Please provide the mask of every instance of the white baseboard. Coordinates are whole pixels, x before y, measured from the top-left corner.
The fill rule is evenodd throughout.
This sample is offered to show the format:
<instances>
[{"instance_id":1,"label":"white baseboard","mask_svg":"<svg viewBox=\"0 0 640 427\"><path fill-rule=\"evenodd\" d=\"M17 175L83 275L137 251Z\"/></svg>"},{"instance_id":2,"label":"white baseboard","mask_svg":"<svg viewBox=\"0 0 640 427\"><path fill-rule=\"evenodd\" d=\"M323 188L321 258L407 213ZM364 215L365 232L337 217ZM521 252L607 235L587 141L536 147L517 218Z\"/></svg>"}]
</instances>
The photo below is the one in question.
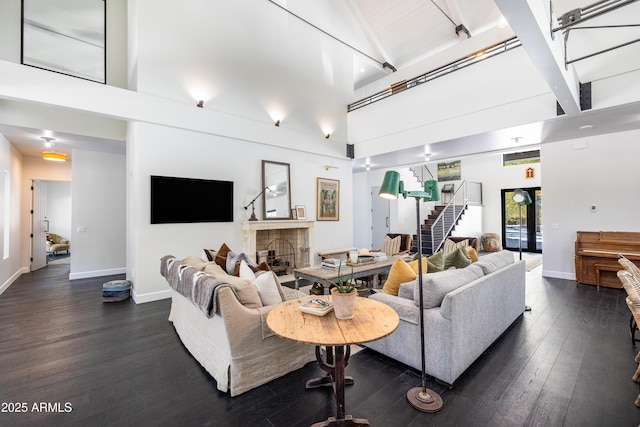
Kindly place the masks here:
<instances>
[{"instance_id":1,"label":"white baseboard","mask_svg":"<svg viewBox=\"0 0 640 427\"><path fill-rule=\"evenodd\" d=\"M0 295L7 289L11 286L11 284L17 280L22 274L29 273L29 269L25 267L24 267L15 272L11 277L0 286Z\"/></svg>"},{"instance_id":2,"label":"white baseboard","mask_svg":"<svg viewBox=\"0 0 640 427\"><path fill-rule=\"evenodd\" d=\"M102 270L88 271L84 272L72 273L69 274L69 280L74 280L81 279L98 277L116 275L122 274L126 274L126 267L111 269Z\"/></svg>"},{"instance_id":3,"label":"white baseboard","mask_svg":"<svg viewBox=\"0 0 640 427\"><path fill-rule=\"evenodd\" d=\"M570 273L566 272L556 271L544 270L543 268L542 275L543 277L547 277L571 280L575 281L576 279L575 273Z\"/></svg>"},{"instance_id":4,"label":"white baseboard","mask_svg":"<svg viewBox=\"0 0 640 427\"><path fill-rule=\"evenodd\" d=\"M143 294L137 294L134 289L132 293L132 297L135 303L139 304L156 301L171 298L171 293L170 288L169 290L154 292Z\"/></svg>"}]
</instances>

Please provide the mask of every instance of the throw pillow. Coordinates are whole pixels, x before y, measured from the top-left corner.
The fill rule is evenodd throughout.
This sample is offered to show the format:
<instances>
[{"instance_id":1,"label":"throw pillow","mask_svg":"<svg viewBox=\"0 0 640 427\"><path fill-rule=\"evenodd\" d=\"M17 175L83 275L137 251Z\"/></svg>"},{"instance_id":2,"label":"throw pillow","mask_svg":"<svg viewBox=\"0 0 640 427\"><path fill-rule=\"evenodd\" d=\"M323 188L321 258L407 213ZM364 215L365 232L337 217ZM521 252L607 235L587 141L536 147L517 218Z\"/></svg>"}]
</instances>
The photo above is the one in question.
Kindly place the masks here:
<instances>
[{"instance_id":1,"label":"throw pillow","mask_svg":"<svg viewBox=\"0 0 640 427\"><path fill-rule=\"evenodd\" d=\"M205 258L209 261L215 261L216 252L218 251L211 249L203 249L203 258Z\"/></svg>"},{"instance_id":2,"label":"throw pillow","mask_svg":"<svg viewBox=\"0 0 640 427\"><path fill-rule=\"evenodd\" d=\"M469 246L469 240L465 239L459 242L454 242L454 241L450 239L446 239L443 245L443 252L445 255L454 252L456 249L465 247Z\"/></svg>"},{"instance_id":3,"label":"throw pillow","mask_svg":"<svg viewBox=\"0 0 640 427\"><path fill-rule=\"evenodd\" d=\"M244 252L236 253L232 251L228 251L226 258L226 269L227 273L238 277L238 273L241 261L245 261L249 266L256 266L255 262Z\"/></svg>"},{"instance_id":4,"label":"throw pillow","mask_svg":"<svg viewBox=\"0 0 640 427\"><path fill-rule=\"evenodd\" d=\"M443 253L440 251L435 254L434 254L427 258L428 264L428 273L430 273L444 270L444 258Z\"/></svg>"},{"instance_id":5,"label":"throw pillow","mask_svg":"<svg viewBox=\"0 0 640 427\"><path fill-rule=\"evenodd\" d=\"M230 250L226 243L223 243L219 250L216 252L215 261L218 265L224 269L226 269L226 259L227 255Z\"/></svg>"},{"instance_id":6,"label":"throw pillow","mask_svg":"<svg viewBox=\"0 0 640 427\"><path fill-rule=\"evenodd\" d=\"M423 256L422 259L422 273L424 274L428 272L428 261L427 257ZM409 265L417 275L418 273L418 259L416 259L408 263Z\"/></svg>"},{"instance_id":7,"label":"throw pillow","mask_svg":"<svg viewBox=\"0 0 640 427\"><path fill-rule=\"evenodd\" d=\"M467 249L467 252L472 263L474 263L478 261L478 256L477 252L474 247L470 246L469 246L465 249Z\"/></svg>"},{"instance_id":8,"label":"throw pillow","mask_svg":"<svg viewBox=\"0 0 640 427\"><path fill-rule=\"evenodd\" d=\"M397 296L399 287L401 283L407 282L415 279L417 275L414 271L403 259L399 258L393 264L391 268L387 279L382 289L382 293Z\"/></svg>"},{"instance_id":9,"label":"throw pillow","mask_svg":"<svg viewBox=\"0 0 640 427\"><path fill-rule=\"evenodd\" d=\"M267 306L279 303L285 301L279 288L279 284L276 277L275 273L270 271L268 272L263 272L256 275L255 279L252 283L256 288L257 290L263 305Z\"/></svg>"},{"instance_id":10,"label":"throw pillow","mask_svg":"<svg viewBox=\"0 0 640 427\"><path fill-rule=\"evenodd\" d=\"M237 277L229 275L218 265L210 262L203 271L221 282L228 283L235 291L239 301L243 305L248 308L258 308L263 306L258 291L251 283L251 281Z\"/></svg>"},{"instance_id":11,"label":"throw pillow","mask_svg":"<svg viewBox=\"0 0 640 427\"><path fill-rule=\"evenodd\" d=\"M252 282L256 277L254 272L249 266L246 261L242 261L240 262L239 271L239 277L243 279L249 280Z\"/></svg>"},{"instance_id":12,"label":"throw pillow","mask_svg":"<svg viewBox=\"0 0 640 427\"><path fill-rule=\"evenodd\" d=\"M450 253L444 255L444 269L446 270L452 267L459 268L464 268L470 265L471 261L465 248L461 247Z\"/></svg>"},{"instance_id":13,"label":"throw pillow","mask_svg":"<svg viewBox=\"0 0 640 427\"><path fill-rule=\"evenodd\" d=\"M388 256L392 256L400 252L401 236L398 236L392 239L387 234L384 239L382 251L388 255Z\"/></svg>"}]
</instances>

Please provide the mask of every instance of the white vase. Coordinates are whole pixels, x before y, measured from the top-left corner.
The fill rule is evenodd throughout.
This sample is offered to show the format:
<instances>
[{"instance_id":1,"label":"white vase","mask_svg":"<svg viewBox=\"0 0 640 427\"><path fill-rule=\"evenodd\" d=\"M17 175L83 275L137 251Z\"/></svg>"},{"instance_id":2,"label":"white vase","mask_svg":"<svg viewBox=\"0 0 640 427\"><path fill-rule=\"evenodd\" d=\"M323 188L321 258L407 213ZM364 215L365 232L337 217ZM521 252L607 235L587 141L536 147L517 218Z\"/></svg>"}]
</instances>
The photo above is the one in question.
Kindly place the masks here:
<instances>
[{"instance_id":1,"label":"white vase","mask_svg":"<svg viewBox=\"0 0 640 427\"><path fill-rule=\"evenodd\" d=\"M332 288L331 291L332 296L332 300L334 304L334 309L335 317L340 320L348 320L353 318L355 305L357 294L357 290L354 289L351 293L340 293L336 291L336 288Z\"/></svg>"}]
</instances>

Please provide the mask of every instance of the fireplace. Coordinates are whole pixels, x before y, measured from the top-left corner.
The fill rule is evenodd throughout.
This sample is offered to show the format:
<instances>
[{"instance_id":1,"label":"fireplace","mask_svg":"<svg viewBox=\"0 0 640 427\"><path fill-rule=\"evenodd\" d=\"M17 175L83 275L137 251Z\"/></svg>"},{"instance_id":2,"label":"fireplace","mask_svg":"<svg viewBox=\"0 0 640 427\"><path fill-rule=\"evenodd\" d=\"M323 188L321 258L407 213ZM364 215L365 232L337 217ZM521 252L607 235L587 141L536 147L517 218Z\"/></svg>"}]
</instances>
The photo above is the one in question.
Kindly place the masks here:
<instances>
[{"instance_id":1,"label":"fireplace","mask_svg":"<svg viewBox=\"0 0 640 427\"><path fill-rule=\"evenodd\" d=\"M267 220L263 221L243 221L243 251L259 262L264 256L271 257L270 261L277 262L278 269L290 274L292 269L310 266L312 261L310 256L313 252L313 233L314 221L298 220Z\"/></svg>"}]
</instances>

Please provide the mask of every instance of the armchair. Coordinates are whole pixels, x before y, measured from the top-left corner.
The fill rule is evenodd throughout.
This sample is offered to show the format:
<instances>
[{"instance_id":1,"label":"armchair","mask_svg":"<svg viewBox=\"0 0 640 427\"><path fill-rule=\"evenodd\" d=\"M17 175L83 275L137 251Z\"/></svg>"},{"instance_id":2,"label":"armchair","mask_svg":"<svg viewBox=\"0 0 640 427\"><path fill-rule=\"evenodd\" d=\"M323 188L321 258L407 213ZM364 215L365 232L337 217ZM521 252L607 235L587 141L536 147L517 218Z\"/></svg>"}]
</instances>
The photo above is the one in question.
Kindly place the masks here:
<instances>
[{"instance_id":1,"label":"armchair","mask_svg":"<svg viewBox=\"0 0 640 427\"><path fill-rule=\"evenodd\" d=\"M54 254L58 251L66 251L69 253L70 244L69 240L64 239L60 236L56 234L52 233L48 233L46 237L46 241L49 254Z\"/></svg>"}]
</instances>

